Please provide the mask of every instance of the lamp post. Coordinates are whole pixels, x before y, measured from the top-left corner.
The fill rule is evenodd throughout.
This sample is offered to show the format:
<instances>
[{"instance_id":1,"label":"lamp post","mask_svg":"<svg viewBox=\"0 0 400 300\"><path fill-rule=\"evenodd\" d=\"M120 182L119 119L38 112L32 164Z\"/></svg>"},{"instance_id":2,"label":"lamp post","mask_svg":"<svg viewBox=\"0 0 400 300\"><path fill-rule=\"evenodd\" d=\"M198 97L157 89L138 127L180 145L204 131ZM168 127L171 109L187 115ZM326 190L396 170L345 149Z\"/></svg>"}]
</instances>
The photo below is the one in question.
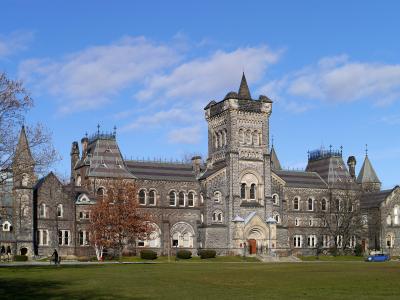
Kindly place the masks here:
<instances>
[{"instance_id":1,"label":"lamp post","mask_svg":"<svg viewBox=\"0 0 400 300\"><path fill-rule=\"evenodd\" d=\"M266 222L268 226L269 232L268 230L269 235L268 244L268 254L271 255L271 225L275 224L277 223L275 219L272 217L268 217L266 221Z\"/></svg>"}]
</instances>

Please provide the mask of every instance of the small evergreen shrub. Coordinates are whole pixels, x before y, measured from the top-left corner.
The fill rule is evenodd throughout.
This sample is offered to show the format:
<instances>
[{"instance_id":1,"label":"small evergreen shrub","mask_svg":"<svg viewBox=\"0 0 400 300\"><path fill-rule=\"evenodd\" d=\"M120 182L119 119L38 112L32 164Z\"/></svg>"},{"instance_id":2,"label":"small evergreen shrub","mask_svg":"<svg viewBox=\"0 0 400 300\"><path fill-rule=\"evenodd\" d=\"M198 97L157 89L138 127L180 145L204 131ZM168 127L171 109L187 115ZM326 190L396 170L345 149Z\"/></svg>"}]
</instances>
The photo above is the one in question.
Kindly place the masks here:
<instances>
[{"instance_id":1,"label":"small evergreen shrub","mask_svg":"<svg viewBox=\"0 0 400 300\"><path fill-rule=\"evenodd\" d=\"M333 256L335 256L339 255L339 252L337 248L333 246L334 247L329 248L329 254Z\"/></svg>"},{"instance_id":2,"label":"small evergreen shrub","mask_svg":"<svg viewBox=\"0 0 400 300\"><path fill-rule=\"evenodd\" d=\"M140 252L140 256L142 259L151 260L157 259L157 253L155 251L149 250L143 250Z\"/></svg>"},{"instance_id":3,"label":"small evergreen shrub","mask_svg":"<svg viewBox=\"0 0 400 300\"><path fill-rule=\"evenodd\" d=\"M14 261L18 261L20 262L24 261L28 261L28 256L24 255L15 255L14 257Z\"/></svg>"},{"instance_id":4,"label":"small evergreen shrub","mask_svg":"<svg viewBox=\"0 0 400 300\"><path fill-rule=\"evenodd\" d=\"M354 249L354 254L357 256L362 256L363 251L362 246L361 244L356 244L355 248Z\"/></svg>"},{"instance_id":5,"label":"small evergreen shrub","mask_svg":"<svg viewBox=\"0 0 400 300\"><path fill-rule=\"evenodd\" d=\"M199 250L198 253L198 257L199 255L201 259L205 259L214 258L216 257L216 251L214 250Z\"/></svg>"},{"instance_id":6,"label":"small evergreen shrub","mask_svg":"<svg viewBox=\"0 0 400 300\"><path fill-rule=\"evenodd\" d=\"M187 250L179 250L178 252L177 250L176 256L177 258L182 259L189 259L193 256L192 255L191 251Z\"/></svg>"}]
</instances>

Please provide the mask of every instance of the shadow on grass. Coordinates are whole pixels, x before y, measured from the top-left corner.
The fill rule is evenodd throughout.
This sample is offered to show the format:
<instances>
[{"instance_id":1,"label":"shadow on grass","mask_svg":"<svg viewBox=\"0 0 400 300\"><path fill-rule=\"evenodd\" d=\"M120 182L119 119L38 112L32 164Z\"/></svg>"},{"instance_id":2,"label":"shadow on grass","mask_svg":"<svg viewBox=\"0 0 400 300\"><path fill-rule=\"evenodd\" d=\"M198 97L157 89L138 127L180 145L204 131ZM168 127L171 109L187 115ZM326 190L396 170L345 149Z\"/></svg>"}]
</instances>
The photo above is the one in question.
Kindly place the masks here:
<instances>
[{"instance_id":1,"label":"shadow on grass","mask_svg":"<svg viewBox=\"0 0 400 300\"><path fill-rule=\"evenodd\" d=\"M133 297L122 297L114 292L106 293L95 290L68 291L70 285L68 282L51 280L39 280L16 278L12 279L6 278L0 278L0 299L89 299L87 300L96 299L115 299L115 298L124 300L127 299L136 299Z\"/></svg>"}]
</instances>

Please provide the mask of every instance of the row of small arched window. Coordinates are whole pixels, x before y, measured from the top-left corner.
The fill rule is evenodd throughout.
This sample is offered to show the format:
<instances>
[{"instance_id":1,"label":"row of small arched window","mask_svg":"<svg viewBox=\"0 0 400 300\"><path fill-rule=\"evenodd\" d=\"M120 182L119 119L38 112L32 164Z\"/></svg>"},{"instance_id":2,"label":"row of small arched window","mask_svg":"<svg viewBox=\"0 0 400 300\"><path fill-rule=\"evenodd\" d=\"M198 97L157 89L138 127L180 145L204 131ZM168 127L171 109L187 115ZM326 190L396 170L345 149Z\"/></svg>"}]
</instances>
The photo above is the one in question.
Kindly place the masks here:
<instances>
[{"instance_id":1,"label":"row of small arched window","mask_svg":"<svg viewBox=\"0 0 400 300\"><path fill-rule=\"evenodd\" d=\"M257 185L254 183L251 184L249 189L246 183L242 183L241 185L240 196L241 194L241 199L247 199L254 200L256 199L256 195ZM249 191L247 192L248 189Z\"/></svg>"},{"instance_id":2,"label":"row of small arched window","mask_svg":"<svg viewBox=\"0 0 400 300\"><path fill-rule=\"evenodd\" d=\"M45 203L41 203L39 206L39 216L43 218L47 218L48 216L48 208L46 204ZM63 204L57 204L56 210L56 214L58 218L62 218L64 214Z\"/></svg>"},{"instance_id":3,"label":"row of small arched window","mask_svg":"<svg viewBox=\"0 0 400 300\"><path fill-rule=\"evenodd\" d=\"M239 137L239 142L240 144L249 145L255 145L257 146L261 144L262 137L261 133L257 130L244 129L240 128L238 133Z\"/></svg>"},{"instance_id":4,"label":"row of small arched window","mask_svg":"<svg viewBox=\"0 0 400 300\"><path fill-rule=\"evenodd\" d=\"M213 137L214 141L214 148L217 149L222 148L222 147L227 145L227 133L226 129L222 129L217 132L215 132Z\"/></svg>"}]
</instances>

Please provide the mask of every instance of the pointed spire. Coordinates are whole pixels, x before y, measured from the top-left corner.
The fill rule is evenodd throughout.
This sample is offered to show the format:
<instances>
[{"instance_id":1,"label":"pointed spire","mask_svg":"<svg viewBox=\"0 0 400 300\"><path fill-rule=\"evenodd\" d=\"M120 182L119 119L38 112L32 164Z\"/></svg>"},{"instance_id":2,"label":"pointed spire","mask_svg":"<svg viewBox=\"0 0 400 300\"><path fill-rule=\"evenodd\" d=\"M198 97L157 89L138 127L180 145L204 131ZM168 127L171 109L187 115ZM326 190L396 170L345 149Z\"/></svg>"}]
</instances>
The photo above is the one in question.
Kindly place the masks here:
<instances>
[{"instance_id":1,"label":"pointed spire","mask_svg":"<svg viewBox=\"0 0 400 300\"><path fill-rule=\"evenodd\" d=\"M239 99L246 100L250 100L252 99L251 96L246 79L244 72L243 72L241 81L238 93Z\"/></svg>"},{"instance_id":2,"label":"pointed spire","mask_svg":"<svg viewBox=\"0 0 400 300\"><path fill-rule=\"evenodd\" d=\"M365 159L358 176L357 178L357 182L360 183L380 183L380 181L369 159L367 154L366 153Z\"/></svg>"},{"instance_id":3,"label":"pointed spire","mask_svg":"<svg viewBox=\"0 0 400 300\"><path fill-rule=\"evenodd\" d=\"M18 143L16 147L14 159L13 164L18 164L29 165L33 164L34 161L31 153L28 141L26 134L25 128L26 127L22 126L19 137Z\"/></svg>"},{"instance_id":4,"label":"pointed spire","mask_svg":"<svg viewBox=\"0 0 400 300\"><path fill-rule=\"evenodd\" d=\"M273 144L271 150L270 154L271 168L274 170L282 170L282 168L279 160L276 153Z\"/></svg>"}]
</instances>

